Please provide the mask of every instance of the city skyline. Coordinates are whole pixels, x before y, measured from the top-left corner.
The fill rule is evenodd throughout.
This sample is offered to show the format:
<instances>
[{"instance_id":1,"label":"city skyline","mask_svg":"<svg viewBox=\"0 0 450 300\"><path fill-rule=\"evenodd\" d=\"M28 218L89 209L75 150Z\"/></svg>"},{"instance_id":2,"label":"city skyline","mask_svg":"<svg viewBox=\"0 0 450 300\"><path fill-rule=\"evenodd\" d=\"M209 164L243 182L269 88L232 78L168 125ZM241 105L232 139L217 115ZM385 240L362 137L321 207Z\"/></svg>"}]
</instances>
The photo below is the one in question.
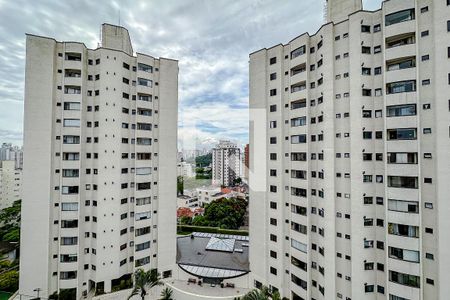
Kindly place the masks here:
<instances>
[{"instance_id":1,"label":"city skyline","mask_svg":"<svg viewBox=\"0 0 450 300\"><path fill-rule=\"evenodd\" d=\"M166 1L157 5L142 2L138 5L128 5L128 1L106 1L101 5L81 2L62 3L51 1L42 1L32 9L23 1L10 2L0 0L0 62L0 141L22 146L23 98L25 50L25 33L55 37L58 41L65 40L83 41L89 49L96 48L99 41L100 23L118 24L120 11L120 25L129 29L132 41L136 49L147 51L158 57L176 57L180 63L180 79L179 138L178 145L180 149L195 149L218 143L220 139L231 139L241 146L248 142L248 54L258 49L270 46L280 41L287 42L305 30L313 35L322 22L322 8L324 1L303 1L297 9L293 0L281 7L275 1L253 0L230 4L226 1L203 2L191 1L184 2ZM381 0L364 1L366 10L375 9L380 6ZM79 12L77 17L68 25L64 22L73 11ZM271 23L277 19L293 20L289 23ZM187 26L190 30L179 35ZM145 15L145 21L138 16Z\"/></svg>"}]
</instances>

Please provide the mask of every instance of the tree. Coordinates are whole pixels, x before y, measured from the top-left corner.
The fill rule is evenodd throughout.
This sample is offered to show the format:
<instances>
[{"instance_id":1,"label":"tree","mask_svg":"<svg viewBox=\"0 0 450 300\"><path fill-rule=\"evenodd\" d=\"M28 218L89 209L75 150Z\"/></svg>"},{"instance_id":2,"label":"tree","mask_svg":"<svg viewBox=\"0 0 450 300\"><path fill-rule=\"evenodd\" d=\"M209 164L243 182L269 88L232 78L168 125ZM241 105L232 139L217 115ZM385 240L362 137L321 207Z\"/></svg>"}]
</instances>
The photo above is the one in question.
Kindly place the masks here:
<instances>
[{"instance_id":1,"label":"tree","mask_svg":"<svg viewBox=\"0 0 450 300\"><path fill-rule=\"evenodd\" d=\"M185 194L184 193L184 180L182 176L178 176L177 179L177 196Z\"/></svg>"},{"instance_id":2,"label":"tree","mask_svg":"<svg viewBox=\"0 0 450 300\"><path fill-rule=\"evenodd\" d=\"M210 153L205 155L199 156L196 157L195 162L197 167L205 167L209 166L212 162L212 153Z\"/></svg>"},{"instance_id":3,"label":"tree","mask_svg":"<svg viewBox=\"0 0 450 300\"><path fill-rule=\"evenodd\" d=\"M235 179L234 178L233 183L236 185L240 185L242 182L242 178L239 177Z\"/></svg>"},{"instance_id":4,"label":"tree","mask_svg":"<svg viewBox=\"0 0 450 300\"><path fill-rule=\"evenodd\" d=\"M243 296L242 300L269 300L268 294L267 296L264 292L264 291L256 289L255 289L251 291L244 296Z\"/></svg>"},{"instance_id":5,"label":"tree","mask_svg":"<svg viewBox=\"0 0 450 300\"><path fill-rule=\"evenodd\" d=\"M188 216L182 216L180 219L180 224L185 225L191 225L192 223L192 218Z\"/></svg>"},{"instance_id":6,"label":"tree","mask_svg":"<svg viewBox=\"0 0 450 300\"><path fill-rule=\"evenodd\" d=\"M20 216L21 206L21 202L22 201L18 200L13 203L14 204L10 207L5 208L0 211L0 241L20 242L20 222L21 214Z\"/></svg>"},{"instance_id":7,"label":"tree","mask_svg":"<svg viewBox=\"0 0 450 300\"><path fill-rule=\"evenodd\" d=\"M0 290L3 291L10 292L14 292L18 289L19 281L19 272L15 270L11 270L1 274L0 277Z\"/></svg>"},{"instance_id":8,"label":"tree","mask_svg":"<svg viewBox=\"0 0 450 300\"><path fill-rule=\"evenodd\" d=\"M167 287L162 290L160 296L162 297L158 300L173 300L172 296L173 294L173 290L171 288Z\"/></svg>"},{"instance_id":9,"label":"tree","mask_svg":"<svg viewBox=\"0 0 450 300\"><path fill-rule=\"evenodd\" d=\"M128 299L129 299L136 295L140 295L141 299L144 300L147 293L147 288L150 289L158 285L162 285L160 274L155 270L144 271L143 269L137 269L134 274L134 287Z\"/></svg>"},{"instance_id":10,"label":"tree","mask_svg":"<svg viewBox=\"0 0 450 300\"><path fill-rule=\"evenodd\" d=\"M262 286L261 289L254 289L245 295L242 299L243 300L281 300L281 297L278 291L274 291L273 293L270 293L270 289L266 286Z\"/></svg>"}]
</instances>

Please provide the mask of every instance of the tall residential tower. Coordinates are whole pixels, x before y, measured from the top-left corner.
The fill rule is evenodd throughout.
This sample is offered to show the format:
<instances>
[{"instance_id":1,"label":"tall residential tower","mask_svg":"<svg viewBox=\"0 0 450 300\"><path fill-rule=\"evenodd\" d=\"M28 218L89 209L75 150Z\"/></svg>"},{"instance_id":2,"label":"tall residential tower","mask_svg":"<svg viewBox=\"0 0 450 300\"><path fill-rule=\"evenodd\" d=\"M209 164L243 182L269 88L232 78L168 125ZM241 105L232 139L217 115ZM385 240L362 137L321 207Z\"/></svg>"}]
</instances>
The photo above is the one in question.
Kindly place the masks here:
<instances>
[{"instance_id":1,"label":"tall residential tower","mask_svg":"<svg viewBox=\"0 0 450 300\"><path fill-rule=\"evenodd\" d=\"M381 9L374 11L363 11L361 0L327 0L327 22L313 35L303 34L286 43L250 54L250 267L255 286L268 285L290 299L388 299L392 300L447 299L450 294L450 239L447 231L450 226L450 166L449 109L450 97L450 0L392 0L383 2Z\"/></svg>"},{"instance_id":2,"label":"tall residential tower","mask_svg":"<svg viewBox=\"0 0 450 300\"><path fill-rule=\"evenodd\" d=\"M233 184L234 180L241 176L241 155L240 150L235 143L229 141L223 140L212 150L212 183L219 185L229 186Z\"/></svg>"},{"instance_id":3,"label":"tall residential tower","mask_svg":"<svg viewBox=\"0 0 450 300\"><path fill-rule=\"evenodd\" d=\"M134 53L128 32L125 28L104 24L102 28L101 46L96 49L89 49L81 42L58 42L50 38L27 34L24 131L24 158L20 280L20 295L37 295L33 290L40 289L40 295L46 297L54 292L77 293L76 300L94 290L108 292L123 279L128 279L136 268L157 269L167 278L175 266L176 248L176 179L178 80L178 61L154 57L144 54Z\"/></svg>"}]
</instances>

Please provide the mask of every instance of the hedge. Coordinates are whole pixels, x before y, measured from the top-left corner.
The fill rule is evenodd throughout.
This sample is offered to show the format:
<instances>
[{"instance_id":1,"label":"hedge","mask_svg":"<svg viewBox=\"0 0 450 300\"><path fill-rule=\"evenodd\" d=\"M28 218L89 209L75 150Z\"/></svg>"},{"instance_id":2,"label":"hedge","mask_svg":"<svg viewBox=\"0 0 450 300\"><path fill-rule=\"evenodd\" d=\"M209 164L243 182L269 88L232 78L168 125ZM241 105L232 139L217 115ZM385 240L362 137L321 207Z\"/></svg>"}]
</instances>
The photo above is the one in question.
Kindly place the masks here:
<instances>
[{"instance_id":1,"label":"hedge","mask_svg":"<svg viewBox=\"0 0 450 300\"><path fill-rule=\"evenodd\" d=\"M222 229L218 227L193 226L189 225L178 225L177 227L177 231L180 232L190 232L188 233L197 232L213 233L220 234L224 234L237 235L248 236L248 231L240 230Z\"/></svg>"}]
</instances>

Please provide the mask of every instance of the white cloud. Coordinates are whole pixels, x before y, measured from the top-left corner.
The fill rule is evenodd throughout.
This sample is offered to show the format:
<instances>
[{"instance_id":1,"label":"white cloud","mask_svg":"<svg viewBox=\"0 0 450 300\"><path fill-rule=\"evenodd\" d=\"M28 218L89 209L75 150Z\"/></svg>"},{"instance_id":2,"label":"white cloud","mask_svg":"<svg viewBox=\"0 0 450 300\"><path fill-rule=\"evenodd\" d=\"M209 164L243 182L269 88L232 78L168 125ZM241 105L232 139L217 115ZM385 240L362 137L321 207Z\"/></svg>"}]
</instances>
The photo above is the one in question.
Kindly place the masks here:
<instances>
[{"instance_id":1,"label":"white cloud","mask_svg":"<svg viewBox=\"0 0 450 300\"><path fill-rule=\"evenodd\" d=\"M243 0L239 1L219 0L210 1L196 0L134 1L130 0L74 1L42 0L31 5L28 0L0 1L0 111L12 116L0 115L0 142L11 138L10 132L18 132L15 137L21 136L22 114L25 48L24 32L53 37L59 40L84 41L89 48L95 48L99 40L99 30L102 23L117 24L120 10L121 24L129 29L135 51L148 53L154 56L178 59L180 63L179 85L180 117L185 127L180 128L180 142L186 142L194 135L202 145L202 141L216 141L221 138L235 138L243 143L248 133L248 54L259 49L286 42L306 31L314 34L322 22L323 1L311 0L285 0L281 6L278 0ZM371 9L379 7L381 0L365 1ZM191 126L194 120L198 120L196 125ZM15 101L20 105L11 105Z\"/></svg>"}]
</instances>

